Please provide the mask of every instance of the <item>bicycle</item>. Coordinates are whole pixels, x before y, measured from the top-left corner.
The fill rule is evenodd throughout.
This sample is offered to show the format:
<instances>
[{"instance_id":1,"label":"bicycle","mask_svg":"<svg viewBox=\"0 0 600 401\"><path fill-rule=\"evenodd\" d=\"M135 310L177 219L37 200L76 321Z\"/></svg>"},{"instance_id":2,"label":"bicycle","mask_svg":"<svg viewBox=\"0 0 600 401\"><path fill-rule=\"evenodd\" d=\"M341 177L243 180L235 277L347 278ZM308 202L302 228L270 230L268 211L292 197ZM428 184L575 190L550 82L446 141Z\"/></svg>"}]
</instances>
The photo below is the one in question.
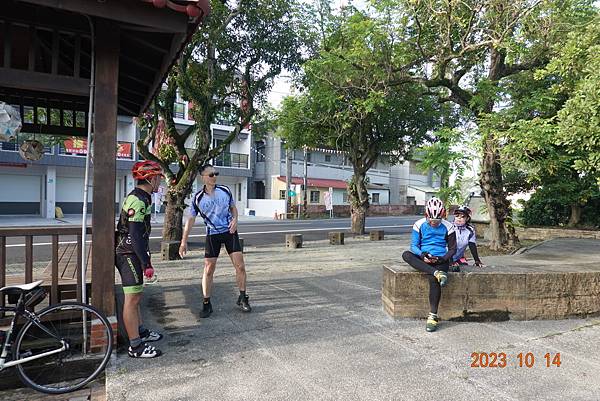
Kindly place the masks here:
<instances>
[{"instance_id":1,"label":"bicycle","mask_svg":"<svg viewBox=\"0 0 600 401\"><path fill-rule=\"evenodd\" d=\"M0 289L0 296L8 295L8 303L16 305L0 307L0 312L14 312L9 329L5 334L0 357L0 370L15 366L19 377L24 384L38 391L51 394L61 394L78 390L92 381L103 371L112 353L113 341L112 328L106 317L92 306L77 302L65 302L49 306L36 313L32 311L33 307L39 304L47 295L45 290L39 287L42 281L38 281L30 284L7 286ZM18 329L20 317L25 321ZM12 359L6 360L12 350Z\"/></svg>"}]
</instances>

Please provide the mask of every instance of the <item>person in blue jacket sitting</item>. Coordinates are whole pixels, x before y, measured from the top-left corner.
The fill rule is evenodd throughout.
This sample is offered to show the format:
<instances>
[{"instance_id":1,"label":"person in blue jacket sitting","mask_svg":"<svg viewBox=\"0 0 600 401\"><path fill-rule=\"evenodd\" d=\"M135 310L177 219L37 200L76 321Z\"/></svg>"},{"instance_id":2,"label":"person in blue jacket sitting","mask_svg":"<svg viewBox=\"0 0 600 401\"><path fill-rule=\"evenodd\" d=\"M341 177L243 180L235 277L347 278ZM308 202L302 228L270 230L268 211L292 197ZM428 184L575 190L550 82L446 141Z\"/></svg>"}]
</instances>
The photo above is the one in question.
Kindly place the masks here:
<instances>
[{"instance_id":1,"label":"person in blue jacket sitting","mask_svg":"<svg viewBox=\"0 0 600 401\"><path fill-rule=\"evenodd\" d=\"M447 274L452 258L456 251L456 235L454 226L445 219L446 213L443 203L440 199L433 197L427 203L425 209L425 217L414 223L413 227L410 251L405 251L402 256L404 261L417 270L426 273L429 281L429 294L430 312L427 319L426 331L432 332L437 330L439 321L438 313L438 307L441 297L441 288L447 284L448 278Z\"/></svg>"}]
</instances>

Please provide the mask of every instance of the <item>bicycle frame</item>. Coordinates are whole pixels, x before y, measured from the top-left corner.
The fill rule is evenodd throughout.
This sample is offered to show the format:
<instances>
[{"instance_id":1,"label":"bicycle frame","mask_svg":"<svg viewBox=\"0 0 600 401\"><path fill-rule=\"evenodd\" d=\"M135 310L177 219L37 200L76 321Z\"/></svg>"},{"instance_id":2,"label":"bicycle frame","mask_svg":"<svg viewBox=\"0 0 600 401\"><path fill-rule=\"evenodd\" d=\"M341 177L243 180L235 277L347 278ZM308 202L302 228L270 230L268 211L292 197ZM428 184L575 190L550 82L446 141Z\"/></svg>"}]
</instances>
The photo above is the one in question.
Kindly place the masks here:
<instances>
[{"instance_id":1,"label":"bicycle frame","mask_svg":"<svg viewBox=\"0 0 600 401\"><path fill-rule=\"evenodd\" d=\"M58 337L44 326L40 321L36 314L25 309L23 302L23 298L21 295L16 307L0 307L0 312L13 312L14 314L9 329L6 333L0 357L0 372L4 369L34 360L65 351L69 348L68 344L62 339ZM23 316L27 322L30 322L45 332L59 341L63 345L59 348L39 354L30 356L13 361L5 362L8 355L8 350L13 344L12 339L15 325L19 316Z\"/></svg>"}]
</instances>

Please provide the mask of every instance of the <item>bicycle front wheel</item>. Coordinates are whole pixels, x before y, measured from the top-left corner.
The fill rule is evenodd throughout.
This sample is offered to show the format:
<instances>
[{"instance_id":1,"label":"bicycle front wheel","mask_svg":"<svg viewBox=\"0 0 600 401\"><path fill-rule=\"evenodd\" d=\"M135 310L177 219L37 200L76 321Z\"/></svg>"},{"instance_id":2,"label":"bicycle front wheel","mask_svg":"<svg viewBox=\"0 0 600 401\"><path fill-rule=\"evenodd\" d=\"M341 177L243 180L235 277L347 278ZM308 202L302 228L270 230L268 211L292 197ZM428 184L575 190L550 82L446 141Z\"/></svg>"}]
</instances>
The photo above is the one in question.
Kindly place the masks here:
<instances>
[{"instance_id":1,"label":"bicycle front wheel","mask_svg":"<svg viewBox=\"0 0 600 401\"><path fill-rule=\"evenodd\" d=\"M14 360L43 354L65 347L63 351L42 357L16 366L18 374L23 382L32 388L44 393L59 394L78 390L96 378L104 369L112 353L113 335L111 327L106 317L96 309L86 304L75 302L66 302L43 309L37 315L39 319L38 325L31 321L27 322L18 333L13 352Z\"/></svg>"}]
</instances>

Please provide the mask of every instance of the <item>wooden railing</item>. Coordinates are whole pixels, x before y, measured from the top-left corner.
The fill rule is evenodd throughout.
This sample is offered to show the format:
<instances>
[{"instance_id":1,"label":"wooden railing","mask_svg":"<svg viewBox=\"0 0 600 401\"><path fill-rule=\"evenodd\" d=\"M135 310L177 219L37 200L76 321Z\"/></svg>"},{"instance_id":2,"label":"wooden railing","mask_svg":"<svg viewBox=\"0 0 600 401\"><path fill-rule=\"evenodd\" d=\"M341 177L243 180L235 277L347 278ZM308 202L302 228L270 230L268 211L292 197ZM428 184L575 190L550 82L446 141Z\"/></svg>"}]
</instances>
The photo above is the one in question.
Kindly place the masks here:
<instances>
[{"instance_id":1,"label":"wooden railing","mask_svg":"<svg viewBox=\"0 0 600 401\"><path fill-rule=\"evenodd\" d=\"M49 302L51 305L60 302L59 285L60 278L59 265L59 244L60 236L76 236L76 249L77 260L76 269L76 296L78 301L82 301L81 257L81 247L83 243L81 232L81 226L74 226L48 227L30 227L0 228L0 288L7 285L29 283L33 281L34 277L33 262L33 253L34 237L51 237L51 262L50 274L46 275L50 282L44 282L43 287L49 287ZM7 276L7 238L13 238L16 237L25 237L25 254L24 273L11 274ZM0 305L5 306L5 297L0 295ZM89 226L86 234L91 234L92 230Z\"/></svg>"}]
</instances>

